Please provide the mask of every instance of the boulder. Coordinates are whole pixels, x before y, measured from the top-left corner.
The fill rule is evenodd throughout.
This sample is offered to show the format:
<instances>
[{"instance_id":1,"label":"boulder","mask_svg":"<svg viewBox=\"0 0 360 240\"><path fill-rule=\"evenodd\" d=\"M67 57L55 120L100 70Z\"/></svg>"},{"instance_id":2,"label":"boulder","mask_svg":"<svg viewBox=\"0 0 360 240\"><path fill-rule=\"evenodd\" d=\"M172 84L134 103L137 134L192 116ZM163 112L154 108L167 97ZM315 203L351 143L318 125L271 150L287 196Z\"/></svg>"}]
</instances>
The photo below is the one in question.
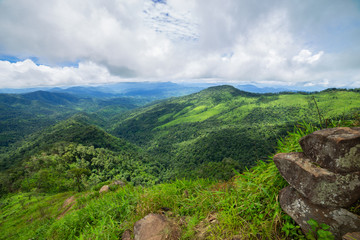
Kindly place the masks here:
<instances>
[{"instance_id":1,"label":"boulder","mask_svg":"<svg viewBox=\"0 0 360 240\"><path fill-rule=\"evenodd\" d=\"M114 180L110 185L118 185L122 187L124 187L126 184L122 181L118 180Z\"/></svg>"},{"instance_id":2,"label":"boulder","mask_svg":"<svg viewBox=\"0 0 360 240\"><path fill-rule=\"evenodd\" d=\"M338 127L340 128L333 128L316 131L300 139L300 144L306 156L308 157L321 167L337 173L347 173L360 171L360 128Z\"/></svg>"},{"instance_id":3,"label":"boulder","mask_svg":"<svg viewBox=\"0 0 360 240\"><path fill-rule=\"evenodd\" d=\"M287 182L305 197L311 201L312 203L326 206L343 207L349 206L360 198L360 172L356 172L347 174L339 174L331 172L314 164L302 153L281 153L274 156L274 161L281 174Z\"/></svg>"},{"instance_id":4,"label":"boulder","mask_svg":"<svg viewBox=\"0 0 360 240\"><path fill-rule=\"evenodd\" d=\"M129 230L125 230L123 234L122 235L121 240L131 240L131 231Z\"/></svg>"},{"instance_id":5,"label":"boulder","mask_svg":"<svg viewBox=\"0 0 360 240\"><path fill-rule=\"evenodd\" d=\"M176 240L180 238L180 231L179 227L167 219L164 215L151 213L135 223L134 228L134 239L137 240Z\"/></svg>"},{"instance_id":6,"label":"boulder","mask_svg":"<svg viewBox=\"0 0 360 240\"><path fill-rule=\"evenodd\" d=\"M342 239L345 240L360 240L360 232L356 232L352 233L348 233L345 235L344 235Z\"/></svg>"},{"instance_id":7,"label":"boulder","mask_svg":"<svg viewBox=\"0 0 360 240\"><path fill-rule=\"evenodd\" d=\"M342 208L325 207L313 204L309 200L305 198L294 189L290 186L289 186L280 191L279 198L280 204L283 210L294 219L297 224L299 224L303 232L306 233L311 230L311 226L306 222L311 219L315 220L318 224L323 223L331 227L329 230L335 237L335 239L341 239L347 233L352 232L356 232L360 231L360 217Z\"/></svg>"},{"instance_id":8,"label":"boulder","mask_svg":"<svg viewBox=\"0 0 360 240\"><path fill-rule=\"evenodd\" d=\"M109 191L109 185L104 185L104 187L103 185L99 191L99 193L104 193Z\"/></svg>"}]
</instances>

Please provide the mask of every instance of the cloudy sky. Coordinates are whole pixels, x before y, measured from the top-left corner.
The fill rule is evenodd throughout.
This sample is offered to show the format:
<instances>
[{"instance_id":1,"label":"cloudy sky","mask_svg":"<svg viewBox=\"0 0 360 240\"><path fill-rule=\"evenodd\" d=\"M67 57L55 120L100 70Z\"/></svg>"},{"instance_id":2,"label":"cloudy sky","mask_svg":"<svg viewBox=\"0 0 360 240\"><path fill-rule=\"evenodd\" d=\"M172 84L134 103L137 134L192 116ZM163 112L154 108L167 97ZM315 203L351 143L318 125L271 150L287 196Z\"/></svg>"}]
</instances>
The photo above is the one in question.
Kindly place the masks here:
<instances>
[{"instance_id":1,"label":"cloudy sky","mask_svg":"<svg viewBox=\"0 0 360 240\"><path fill-rule=\"evenodd\" d=\"M127 81L219 82L240 84L245 83L255 83L262 86L283 86L360 87L360 1L356 0L222 0L24 0L0 0L0 88L8 87L13 88L43 86L63 86L110 83Z\"/></svg>"}]
</instances>

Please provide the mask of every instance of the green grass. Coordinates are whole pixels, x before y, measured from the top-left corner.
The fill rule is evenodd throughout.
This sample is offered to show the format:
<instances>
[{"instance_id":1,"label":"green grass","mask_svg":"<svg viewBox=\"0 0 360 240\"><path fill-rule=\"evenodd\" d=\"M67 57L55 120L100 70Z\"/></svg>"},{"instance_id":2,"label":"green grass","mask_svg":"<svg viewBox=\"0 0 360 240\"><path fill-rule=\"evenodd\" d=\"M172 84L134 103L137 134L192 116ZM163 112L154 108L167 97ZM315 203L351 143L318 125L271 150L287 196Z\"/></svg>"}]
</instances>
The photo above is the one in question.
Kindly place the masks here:
<instances>
[{"instance_id":1,"label":"green grass","mask_svg":"<svg viewBox=\"0 0 360 240\"><path fill-rule=\"evenodd\" d=\"M257 98L252 98L241 96L237 96L226 102L222 102L215 104L210 101L199 100L200 102L195 101L192 107L188 106L176 114L168 114L159 118L160 121L169 120L171 115L174 119L162 125L161 127L169 127L179 124L204 121L211 117L215 116L223 120L228 120L232 118L235 118L240 121L251 112L254 108L258 108L262 110L275 108L279 109L277 120L282 122L290 120L282 113L287 108L297 107L300 111L300 114L295 115L297 119L301 119L312 118L312 120L316 120L316 115L313 111L314 109L312 96L314 96L325 118L329 118L335 116L348 112L360 105L360 100L359 93L342 91L338 91L336 92L323 92L309 95L297 94L286 94L275 96L264 96ZM171 102L174 103L178 101L177 98ZM294 116L290 116L294 119L289 119L291 120L295 120ZM274 123L273 118L271 123Z\"/></svg>"},{"instance_id":2,"label":"green grass","mask_svg":"<svg viewBox=\"0 0 360 240\"><path fill-rule=\"evenodd\" d=\"M270 157L268 162L261 161L252 169L236 176L228 182L218 182L206 179L188 180L178 180L145 188L140 186L135 187L128 185L115 191L100 195L92 191L76 194L77 202L73 210L60 219L56 219L63 211L61 207L65 199L74 194L70 192L54 195L34 195L30 193L21 193L1 199L1 219L0 223L1 239L118 239L126 229L132 229L135 222L150 213L160 213L164 207L171 209L164 214L181 224L182 234L182 239L197 239L200 235L208 239L231 239L236 236L245 239L283 239L292 238L298 239L303 237L294 223L281 209L278 202L278 191L288 184L280 175ZM300 151L298 139L316 129L308 125L303 128L298 128L285 139L279 141L279 152ZM214 221L210 222L211 217Z\"/></svg>"}]
</instances>

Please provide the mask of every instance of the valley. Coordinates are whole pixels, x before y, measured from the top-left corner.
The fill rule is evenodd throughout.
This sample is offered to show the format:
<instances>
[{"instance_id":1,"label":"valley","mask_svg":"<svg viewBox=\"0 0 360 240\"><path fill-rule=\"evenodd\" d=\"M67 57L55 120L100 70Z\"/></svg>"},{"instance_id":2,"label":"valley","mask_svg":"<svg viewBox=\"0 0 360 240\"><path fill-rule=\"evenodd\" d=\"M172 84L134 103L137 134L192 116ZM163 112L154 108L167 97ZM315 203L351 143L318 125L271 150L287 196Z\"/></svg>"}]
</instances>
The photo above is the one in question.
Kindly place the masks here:
<instances>
[{"instance_id":1,"label":"valley","mask_svg":"<svg viewBox=\"0 0 360 240\"><path fill-rule=\"evenodd\" d=\"M356 89L351 90L333 89L313 93L299 92L292 92L260 94L245 92L231 86L223 85L208 88L189 95L154 101L150 98L135 98L130 96L99 98L82 97L68 93L39 91L25 94L0 94L2 117L0 123L1 132L0 179L2 221L10 218L9 211L19 203L13 197L33 199L41 203L52 196L68 196L74 194L88 205L101 201L95 193L100 187L114 180L124 181L133 198L142 198L147 191L169 191L185 191L180 185L184 184L191 189L197 184L202 190L194 198L209 194L208 189L223 183L226 188L217 190L221 194L235 184L237 190L218 201L227 201L234 198L238 191L249 191L251 184L261 180L254 176L259 174L269 182L259 184L275 195L263 196L273 207L269 210L258 210L272 212L274 218L284 218L277 202L267 198L276 196L276 190L271 190L274 186L277 190L286 185L269 158L278 151L298 151L298 139L305 134L321 128L341 126L357 126L359 122L360 91ZM174 205L181 203L164 203L165 199L155 204L169 204L181 215L191 216L196 223L203 218L196 218L194 214ZM277 223L274 229L270 222L266 234L272 235L281 225L293 221L285 218ZM254 218L252 227L259 228L259 221ZM52 224L56 222L49 222L47 231L54 231ZM52 219L57 215L51 212L44 214ZM136 207L135 202L123 207ZM20 210L12 210L21 215L25 213ZM109 216L103 216L105 221L113 218ZM40 217L35 222L43 222L44 218ZM291 234L298 234L295 226ZM70 238L86 233L78 232ZM206 209L202 214L209 214L210 209ZM169 197L174 193L166 192L165 196ZM90 194L91 198L85 197L82 193ZM257 214L255 209L249 215ZM225 207L219 204L216 209ZM37 207L30 202L30 206Z\"/></svg>"}]
</instances>

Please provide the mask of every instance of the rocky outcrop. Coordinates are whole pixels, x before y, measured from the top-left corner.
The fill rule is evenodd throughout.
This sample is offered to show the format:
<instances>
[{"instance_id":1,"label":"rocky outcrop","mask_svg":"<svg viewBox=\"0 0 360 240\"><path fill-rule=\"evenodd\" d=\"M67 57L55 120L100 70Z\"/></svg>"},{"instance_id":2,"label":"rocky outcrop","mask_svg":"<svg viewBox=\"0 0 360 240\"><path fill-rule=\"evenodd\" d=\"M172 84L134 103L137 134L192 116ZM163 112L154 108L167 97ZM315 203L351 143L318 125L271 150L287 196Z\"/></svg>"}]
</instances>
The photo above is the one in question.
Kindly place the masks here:
<instances>
[{"instance_id":1,"label":"rocky outcrop","mask_svg":"<svg viewBox=\"0 0 360 240\"><path fill-rule=\"evenodd\" d=\"M109 185L104 185L104 187L103 185L99 191L99 193L105 193L109 191Z\"/></svg>"},{"instance_id":2,"label":"rocky outcrop","mask_svg":"<svg viewBox=\"0 0 360 240\"><path fill-rule=\"evenodd\" d=\"M305 197L315 204L338 207L348 207L360 198L360 172L357 172L345 174L340 174L334 173L324 168L319 167L316 165L302 153L281 153L274 156L274 161L282 175L288 183Z\"/></svg>"},{"instance_id":3,"label":"rocky outcrop","mask_svg":"<svg viewBox=\"0 0 360 240\"><path fill-rule=\"evenodd\" d=\"M321 130L304 137L300 141L301 147L308 157L321 167L329 170L333 172L347 173L360 171L360 163L359 159L360 153L360 128L354 128L342 127L340 128L333 128Z\"/></svg>"},{"instance_id":4,"label":"rocky outcrop","mask_svg":"<svg viewBox=\"0 0 360 240\"><path fill-rule=\"evenodd\" d=\"M176 240L180 238L180 230L178 226L166 218L164 215L151 213L135 223L134 228L134 239L137 240Z\"/></svg>"},{"instance_id":5,"label":"rocky outcrop","mask_svg":"<svg viewBox=\"0 0 360 240\"><path fill-rule=\"evenodd\" d=\"M343 240L360 240L360 232L354 232L352 233L347 233L347 234L343 236Z\"/></svg>"},{"instance_id":6,"label":"rocky outcrop","mask_svg":"<svg viewBox=\"0 0 360 240\"><path fill-rule=\"evenodd\" d=\"M304 197L292 187L288 186L282 190L279 195L280 203L284 211L290 215L302 228L303 232L307 232L312 229L307 222L311 219L315 219L319 223L323 223L330 226L330 230L334 235L337 239L341 239L342 236L349 232L359 231L360 221L360 217L342 208L338 208L326 207L319 205L314 204L308 199Z\"/></svg>"},{"instance_id":7,"label":"rocky outcrop","mask_svg":"<svg viewBox=\"0 0 360 240\"><path fill-rule=\"evenodd\" d=\"M111 186L125 187L123 186L127 185L122 181L118 180L114 180L110 185L106 185L102 186L100 190L99 189L99 193L105 193L109 191Z\"/></svg>"},{"instance_id":8,"label":"rocky outcrop","mask_svg":"<svg viewBox=\"0 0 360 240\"><path fill-rule=\"evenodd\" d=\"M344 209L360 199L360 128L335 128L321 130L304 137L299 141L304 153L281 153L274 156L274 161L285 180L287 180L290 186L282 190L279 195L281 208L294 219L301 227L304 232L308 232L311 228L307 221L313 219L319 223L324 223L330 226L330 230L338 240L344 235L349 232L360 232L360 217Z\"/></svg>"},{"instance_id":9,"label":"rocky outcrop","mask_svg":"<svg viewBox=\"0 0 360 240\"><path fill-rule=\"evenodd\" d=\"M122 181L118 180L114 180L110 185L117 185L121 187L124 187L126 184Z\"/></svg>"}]
</instances>

